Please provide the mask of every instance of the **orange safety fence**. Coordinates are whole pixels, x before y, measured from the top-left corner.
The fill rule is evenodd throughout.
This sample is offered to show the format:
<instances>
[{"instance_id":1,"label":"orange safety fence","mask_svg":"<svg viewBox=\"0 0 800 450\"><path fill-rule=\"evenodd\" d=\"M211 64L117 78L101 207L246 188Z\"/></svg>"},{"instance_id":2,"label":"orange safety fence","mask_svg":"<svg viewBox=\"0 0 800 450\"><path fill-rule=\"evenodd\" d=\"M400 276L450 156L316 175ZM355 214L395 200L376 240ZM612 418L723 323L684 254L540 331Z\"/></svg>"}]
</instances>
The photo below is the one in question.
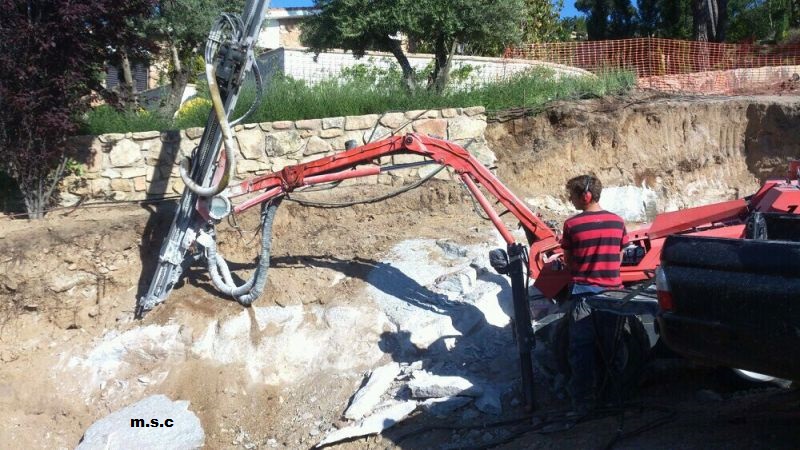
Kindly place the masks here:
<instances>
[{"instance_id":1,"label":"orange safety fence","mask_svg":"<svg viewBox=\"0 0 800 450\"><path fill-rule=\"evenodd\" d=\"M722 94L782 90L793 90L798 81L800 70L800 44L776 45L728 44L664 39L660 38L636 38L619 40L529 44L505 50L504 58L538 60L580 68L596 73L608 70L623 69L635 72L640 87L671 91L710 94Z\"/></svg>"}]
</instances>

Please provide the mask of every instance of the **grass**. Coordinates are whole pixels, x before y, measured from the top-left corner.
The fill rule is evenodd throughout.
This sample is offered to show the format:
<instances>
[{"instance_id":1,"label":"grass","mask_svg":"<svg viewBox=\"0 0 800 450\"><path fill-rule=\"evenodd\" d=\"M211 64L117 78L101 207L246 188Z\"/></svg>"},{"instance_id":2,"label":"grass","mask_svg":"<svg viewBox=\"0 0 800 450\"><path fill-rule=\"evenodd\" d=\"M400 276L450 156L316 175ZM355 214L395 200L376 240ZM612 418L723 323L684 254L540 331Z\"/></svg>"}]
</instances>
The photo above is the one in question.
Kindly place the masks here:
<instances>
[{"instance_id":1,"label":"grass","mask_svg":"<svg viewBox=\"0 0 800 450\"><path fill-rule=\"evenodd\" d=\"M329 79L314 85L282 76L273 77L266 86L262 102L246 121L251 123L371 114L389 111L402 111L477 106L483 106L490 110L500 110L523 107L537 108L556 100L588 98L625 93L635 85L635 76L629 72L612 71L593 77L555 77L551 70L540 69L524 73L503 81L457 89L449 89L441 95L421 89L411 94L402 88L398 71L367 74L346 74L338 79ZM198 101L194 109L181 111L176 119L163 117L154 112L119 112L107 106L96 107L86 117L82 131L87 134L96 134L204 127L210 106ZM255 96L255 89L251 84L242 88L234 117L239 117L247 110Z\"/></svg>"}]
</instances>

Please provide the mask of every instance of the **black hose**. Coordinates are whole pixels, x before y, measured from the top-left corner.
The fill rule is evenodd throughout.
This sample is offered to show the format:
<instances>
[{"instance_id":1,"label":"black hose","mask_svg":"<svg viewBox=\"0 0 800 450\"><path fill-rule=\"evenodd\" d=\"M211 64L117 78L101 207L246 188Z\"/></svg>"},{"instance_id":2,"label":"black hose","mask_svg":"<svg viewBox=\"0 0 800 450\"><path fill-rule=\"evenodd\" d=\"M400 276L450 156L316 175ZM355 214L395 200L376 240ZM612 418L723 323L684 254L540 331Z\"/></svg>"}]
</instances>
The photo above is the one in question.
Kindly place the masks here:
<instances>
[{"instance_id":1,"label":"black hose","mask_svg":"<svg viewBox=\"0 0 800 450\"><path fill-rule=\"evenodd\" d=\"M267 276L270 260L271 247L272 227L277 210L282 200L282 196L268 203L262 205L262 209L261 252L256 270L253 276L254 281L253 286L247 294L235 297L238 302L244 306L250 306L262 293L267 281Z\"/></svg>"}]
</instances>

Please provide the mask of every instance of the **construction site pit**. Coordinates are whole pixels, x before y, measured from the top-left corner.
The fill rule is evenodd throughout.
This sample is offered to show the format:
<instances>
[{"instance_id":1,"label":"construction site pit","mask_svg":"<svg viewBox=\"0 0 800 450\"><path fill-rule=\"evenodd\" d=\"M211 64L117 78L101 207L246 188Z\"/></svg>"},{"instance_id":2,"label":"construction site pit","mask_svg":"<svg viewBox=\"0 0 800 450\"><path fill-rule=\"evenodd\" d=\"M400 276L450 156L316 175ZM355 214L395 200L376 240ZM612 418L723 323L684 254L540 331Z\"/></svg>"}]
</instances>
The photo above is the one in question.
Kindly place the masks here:
<instances>
[{"instance_id":1,"label":"construction site pit","mask_svg":"<svg viewBox=\"0 0 800 450\"><path fill-rule=\"evenodd\" d=\"M740 384L726 378L721 369L699 365L668 354L652 358L628 410L580 423L566 432L547 434L534 433L532 419L524 418L516 347L510 326L511 290L509 280L489 266L488 251L505 246L499 234L477 213L465 189L457 182L434 179L418 188L377 203L338 209L309 208L287 200L280 206L272 235L272 253L267 288L249 309L215 291L204 265L192 266L167 300L140 320L133 320L136 299L146 293L162 241L172 221L175 203L83 207L53 212L41 221L2 219L0 240L0 448L128 448L301 449L324 445L339 449L540 449L613 448L795 448L800 440L800 395L784 386ZM754 193L765 179L784 176L788 160L800 157L800 96L674 97L638 92L627 96L553 104L537 115L508 114L491 117L484 136L497 157L495 175L541 217L560 225L572 213L563 186L573 176L594 172L605 186L600 204L624 216L631 230L662 212L742 197ZM219 249L240 279L253 273L259 245L257 208L218 228ZM398 186L353 185L301 195L305 198L323 201L351 201L385 194ZM536 383L537 411L561 411L569 405L545 381ZM520 240L525 240L510 214L502 216Z\"/></svg>"}]
</instances>

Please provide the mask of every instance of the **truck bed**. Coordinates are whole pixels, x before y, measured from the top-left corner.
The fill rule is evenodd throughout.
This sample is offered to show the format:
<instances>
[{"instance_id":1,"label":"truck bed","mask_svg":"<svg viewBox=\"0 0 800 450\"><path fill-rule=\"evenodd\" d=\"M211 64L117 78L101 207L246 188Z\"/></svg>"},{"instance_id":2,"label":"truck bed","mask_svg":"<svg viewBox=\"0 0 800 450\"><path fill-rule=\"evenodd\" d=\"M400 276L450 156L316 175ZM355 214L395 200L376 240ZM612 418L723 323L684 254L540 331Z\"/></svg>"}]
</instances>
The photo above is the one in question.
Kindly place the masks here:
<instances>
[{"instance_id":1,"label":"truck bed","mask_svg":"<svg viewBox=\"0 0 800 450\"><path fill-rule=\"evenodd\" d=\"M657 319L661 336L668 346L685 356L705 362L744 369L790 379L800 380L800 244L795 237L800 236L799 221L794 217L785 220L771 220L774 239L733 239L676 235L668 237L662 251L661 268L670 288L673 306L670 310L661 312ZM770 233L762 232L760 237L768 237Z\"/></svg>"}]
</instances>

